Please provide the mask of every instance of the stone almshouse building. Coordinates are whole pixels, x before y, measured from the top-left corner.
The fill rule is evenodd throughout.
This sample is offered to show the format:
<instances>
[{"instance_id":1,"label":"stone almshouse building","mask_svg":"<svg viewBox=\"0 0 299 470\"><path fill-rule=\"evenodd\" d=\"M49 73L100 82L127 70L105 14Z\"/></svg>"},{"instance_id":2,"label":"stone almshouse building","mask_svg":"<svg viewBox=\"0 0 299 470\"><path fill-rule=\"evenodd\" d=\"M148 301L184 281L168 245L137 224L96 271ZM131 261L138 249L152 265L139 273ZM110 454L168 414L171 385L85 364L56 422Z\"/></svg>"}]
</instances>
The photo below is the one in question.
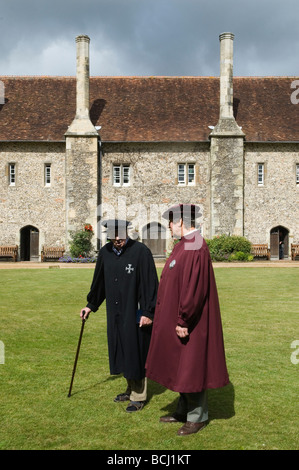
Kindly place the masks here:
<instances>
[{"instance_id":1,"label":"stone almshouse building","mask_svg":"<svg viewBox=\"0 0 299 470\"><path fill-rule=\"evenodd\" d=\"M168 227L160 212L174 203L193 202L200 205L202 214L198 222L206 239L224 233L244 235L253 243L268 243L273 258L278 256L278 236L285 240L285 256L289 256L291 243L299 243L299 82L293 77L233 77L233 34L224 32L220 37L220 77L89 77L89 37L77 36L77 77L0 77L0 245L19 245L19 260L39 260L42 246L68 245L70 230L80 229L87 223L92 225L99 239L102 229L99 221L107 216L126 217L133 221L134 235L149 245L155 255L164 256L167 243Z\"/></svg>"}]
</instances>

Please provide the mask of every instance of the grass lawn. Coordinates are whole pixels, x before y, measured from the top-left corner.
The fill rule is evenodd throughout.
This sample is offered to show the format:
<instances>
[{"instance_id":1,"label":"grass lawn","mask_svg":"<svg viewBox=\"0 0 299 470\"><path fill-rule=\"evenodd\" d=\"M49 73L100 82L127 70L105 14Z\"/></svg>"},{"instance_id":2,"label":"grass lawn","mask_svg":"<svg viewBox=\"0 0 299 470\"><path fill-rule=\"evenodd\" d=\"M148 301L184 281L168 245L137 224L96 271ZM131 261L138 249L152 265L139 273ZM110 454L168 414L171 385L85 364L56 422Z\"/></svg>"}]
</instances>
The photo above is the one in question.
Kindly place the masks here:
<instances>
[{"instance_id":1,"label":"grass lawn","mask_svg":"<svg viewBox=\"0 0 299 470\"><path fill-rule=\"evenodd\" d=\"M298 323L299 301L299 270L290 268L215 268L221 306L227 361L231 383L223 389L209 391L209 405L210 423L200 434L179 438L175 433L180 426L159 423L159 417L174 410L178 395L150 381L149 386L149 402L141 412L129 414L125 411L126 403L119 404L112 402L115 395L125 390L125 378L109 376L106 336L105 305L86 322L71 398L67 398L81 325L79 310L85 303L93 273L93 267L83 269L16 269L0 271L1 322L0 339L5 348L5 361L0 366L0 449L69 450L77 449L140 450L245 449L253 450L270 449L298 449L298 380L299 364L293 364L291 343L299 338Z\"/></svg>"}]
</instances>

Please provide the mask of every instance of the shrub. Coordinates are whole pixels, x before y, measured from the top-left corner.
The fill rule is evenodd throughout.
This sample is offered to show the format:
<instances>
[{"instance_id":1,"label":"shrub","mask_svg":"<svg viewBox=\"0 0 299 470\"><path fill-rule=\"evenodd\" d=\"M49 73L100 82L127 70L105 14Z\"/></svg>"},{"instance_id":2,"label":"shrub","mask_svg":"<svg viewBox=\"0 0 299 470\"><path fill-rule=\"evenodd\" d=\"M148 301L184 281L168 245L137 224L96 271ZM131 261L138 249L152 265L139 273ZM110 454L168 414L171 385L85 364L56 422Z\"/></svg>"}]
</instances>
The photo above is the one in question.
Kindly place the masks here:
<instances>
[{"instance_id":1,"label":"shrub","mask_svg":"<svg viewBox=\"0 0 299 470\"><path fill-rule=\"evenodd\" d=\"M245 237L225 235L216 236L212 239L206 240L210 251L211 257L213 261L232 261L234 260L251 261L253 258L251 254L251 244Z\"/></svg>"},{"instance_id":2,"label":"shrub","mask_svg":"<svg viewBox=\"0 0 299 470\"><path fill-rule=\"evenodd\" d=\"M84 229L76 232L70 232L71 237L70 250L71 256L75 258L81 257L88 258L92 250L92 245L91 240L93 236L93 230L91 224L85 224Z\"/></svg>"},{"instance_id":3,"label":"shrub","mask_svg":"<svg viewBox=\"0 0 299 470\"><path fill-rule=\"evenodd\" d=\"M235 253L230 254L229 261L251 261L253 260L253 256L251 254L245 253L241 251L239 251Z\"/></svg>"}]
</instances>

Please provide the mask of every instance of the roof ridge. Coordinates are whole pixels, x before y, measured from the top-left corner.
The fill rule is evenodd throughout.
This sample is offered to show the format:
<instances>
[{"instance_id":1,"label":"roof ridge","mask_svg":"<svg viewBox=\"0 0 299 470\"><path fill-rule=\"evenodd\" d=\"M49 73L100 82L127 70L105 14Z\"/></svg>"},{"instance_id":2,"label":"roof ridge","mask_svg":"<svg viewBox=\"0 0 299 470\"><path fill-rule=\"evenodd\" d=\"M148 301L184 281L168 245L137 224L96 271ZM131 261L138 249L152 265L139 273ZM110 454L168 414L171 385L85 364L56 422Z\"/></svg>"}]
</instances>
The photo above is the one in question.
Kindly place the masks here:
<instances>
[{"instance_id":1,"label":"roof ridge","mask_svg":"<svg viewBox=\"0 0 299 470\"><path fill-rule=\"evenodd\" d=\"M39 78L76 78L76 76L68 76L50 75L0 75L1 79L4 78L16 78L20 79L25 78L30 78L34 79Z\"/></svg>"},{"instance_id":2,"label":"roof ridge","mask_svg":"<svg viewBox=\"0 0 299 470\"><path fill-rule=\"evenodd\" d=\"M89 77L92 79L141 79L139 80L148 79L156 79L154 80L163 79L219 79L221 76L188 76L190 75L182 76L153 75L139 76L112 76L93 75ZM46 78L55 79L75 79L77 75L66 76L68 75L0 75L1 78L6 79L12 78L23 79L48 79ZM234 76L233 79L285 79L299 79L299 76L288 76L290 75L282 76L276 76Z\"/></svg>"}]
</instances>

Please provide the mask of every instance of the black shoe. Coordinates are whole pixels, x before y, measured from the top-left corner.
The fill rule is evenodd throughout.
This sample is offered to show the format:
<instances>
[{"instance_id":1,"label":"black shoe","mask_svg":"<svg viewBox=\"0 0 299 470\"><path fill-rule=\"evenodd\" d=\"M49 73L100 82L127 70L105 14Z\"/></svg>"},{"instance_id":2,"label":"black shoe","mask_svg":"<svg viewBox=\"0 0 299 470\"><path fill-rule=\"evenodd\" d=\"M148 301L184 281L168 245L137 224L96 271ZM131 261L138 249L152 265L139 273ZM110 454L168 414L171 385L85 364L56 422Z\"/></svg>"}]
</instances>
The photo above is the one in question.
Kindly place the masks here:
<instances>
[{"instance_id":1,"label":"black shoe","mask_svg":"<svg viewBox=\"0 0 299 470\"><path fill-rule=\"evenodd\" d=\"M133 412L141 410L144 406L145 402L135 402L131 401L130 405L126 408L126 411L129 412Z\"/></svg>"},{"instance_id":2,"label":"black shoe","mask_svg":"<svg viewBox=\"0 0 299 470\"><path fill-rule=\"evenodd\" d=\"M119 394L115 397L114 402L120 402L127 401L131 398L130 397L127 393L122 393L120 394Z\"/></svg>"}]
</instances>

